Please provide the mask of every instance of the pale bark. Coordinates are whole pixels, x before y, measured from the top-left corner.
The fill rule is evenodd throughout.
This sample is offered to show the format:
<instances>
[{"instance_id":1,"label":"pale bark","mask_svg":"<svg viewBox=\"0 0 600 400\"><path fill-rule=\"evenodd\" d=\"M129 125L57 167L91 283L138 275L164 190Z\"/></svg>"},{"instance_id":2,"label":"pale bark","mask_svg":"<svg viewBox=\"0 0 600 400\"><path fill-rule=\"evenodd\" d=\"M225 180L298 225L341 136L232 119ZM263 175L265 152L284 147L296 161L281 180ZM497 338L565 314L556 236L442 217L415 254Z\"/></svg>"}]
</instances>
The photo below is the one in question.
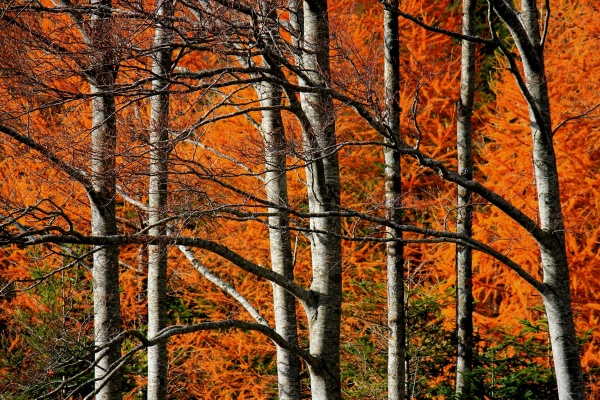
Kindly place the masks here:
<instances>
[{"instance_id":1,"label":"pale bark","mask_svg":"<svg viewBox=\"0 0 600 400\"><path fill-rule=\"evenodd\" d=\"M457 397L469 394L470 384L469 374L471 370L473 361L473 306L472 283L472 248L458 245L456 249L456 313L457 335L456 383L455 390ZM462 44L460 96L457 107L457 145L458 173L466 179L471 180L473 176L472 133L472 117L475 82L475 43L463 39ZM472 236L472 222L473 218L472 195L468 189L458 186L457 217L456 233ZM462 34L470 36L475 36L475 0L463 0Z\"/></svg>"},{"instance_id":2,"label":"pale bark","mask_svg":"<svg viewBox=\"0 0 600 400\"><path fill-rule=\"evenodd\" d=\"M253 84L262 108L260 130L264 145L265 167L264 181L267 201L271 204L279 205L283 208L268 207L268 213L271 267L273 271L293 281L294 264L290 239L289 213L283 209L289 207L288 201L286 167L286 137L281 112L277 107L281 106L282 89L276 85L266 82ZM290 344L298 346L296 303L295 296L279 285L273 284L273 301L276 332ZM280 399L297 400L301 399L300 373L301 369L300 360L297 356L281 346L277 346L278 395ZM260 38L264 47L270 49L275 46L274 40L279 36L278 29L277 16L272 4L268 2L260 2L261 15ZM240 59L241 63L249 68L252 64L251 60ZM267 67L270 61L266 56L263 62ZM254 73L252 77L259 77Z\"/></svg>"},{"instance_id":3,"label":"pale bark","mask_svg":"<svg viewBox=\"0 0 600 400\"><path fill-rule=\"evenodd\" d=\"M108 236L117 234L117 224L115 210L116 180L115 162L116 146L116 136L115 103L113 92L116 75L116 71L111 55L112 37L111 4L109 0L92 1L97 10L92 14L90 40L89 44L92 69L91 85L92 101L92 173L91 177L93 193L90 197L92 236ZM118 246L96 246L93 258L94 330L94 340L97 347L104 346L120 333L121 327L119 288L119 271L118 267L119 251ZM98 389L97 400L113 400L121 398L121 371L111 374L111 367L121 356L119 341L96 353L95 382ZM110 374L108 382L103 377Z\"/></svg>"},{"instance_id":4,"label":"pale bark","mask_svg":"<svg viewBox=\"0 0 600 400\"><path fill-rule=\"evenodd\" d=\"M400 154L395 148L399 143L400 128L399 83L399 46L398 15L394 12L398 7L398 0L391 0L384 4L384 72L386 123L389 136L385 138L385 142L391 146L384 147L385 174L385 196L386 218L398 225L402 225L401 178ZM387 259L387 293L388 317L388 399L395 400L403 400L406 396L406 322L404 298L404 256L403 243L399 240L391 240L386 243ZM391 227L386 227L386 236L390 239L402 239L402 231Z\"/></svg>"},{"instance_id":5,"label":"pale bark","mask_svg":"<svg viewBox=\"0 0 600 400\"><path fill-rule=\"evenodd\" d=\"M173 14L173 4L171 0L159 0L156 6L157 25L155 30L154 45L157 50L152 55L152 71L153 75L152 88L156 94L151 97L149 187L148 199L149 203L148 211L149 235L165 235L167 225L163 221L166 216L169 150L170 146L168 129L169 123L169 88L168 77L171 67L171 51L169 45L171 40L170 19ZM148 335L151 339L166 326L167 320L166 288L167 280L167 246L163 244L149 244L147 293L148 297ZM167 398L167 380L168 358L166 341L161 341L148 349L148 378L147 395L149 400L162 400Z\"/></svg>"},{"instance_id":6,"label":"pale bark","mask_svg":"<svg viewBox=\"0 0 600 400\"><path fill-rule=\"evenodd\" d=\"M533 161L538 200L539 219L542 230L549 235L550 241L538 241L543 269L543 287L541 292L547 316L559 396L561 400L585 399L585 390L571 304L569 268L567 258L557 165L552 136L550 106L539 23L539 14L535 0L522 0L521 14L503 0L497 0L492 3L495 10L505 23L509 29L521 56L526 86L522 89L529 103L530 118L533 144ZM512 73L518 75L518 70Z\"/></svg>"},{"instance_id":7,"label":"pale bark","mask_svg":"<svg viewBox=\"0 0 600 400\"><path fill-rule=\"evenodd\" d=\"M264 143L266 172L265 173L265 186L267 199L270 203L288 207L288 201L286 171L286 139L280 110L274 109L266 109L261 112L261 129ZM272 270L293 281L293 258L290 240L289 215L286 211L273 207L269 207L268 211L270 215L268 219L269 225L270 251ZM273 285L273 296L275 316L275 329L289 344L298 345L296 314L296 303L293 295L278 285ZM300 380L300 361L298 357L284 348L277 346L278 387L280 399L301 399ZM281 105L281 89L268 83L262 83L256 87L262 107L274 107Z\"/></svg>"},{"instance_id":8,"label":"pale bark","mask_svg":"<svg viewBox=\"0 0 600 400\"><path fill-rule=\"evenodd\" d=\"M316 369L309 366L313 399L341 399L340 374L340 332L342 288L341 268L342 258L340 235L341 230L339 217L311 217L309 226L317 232L311 233L312 280L311 289L317 296L317 304L307 310L308 314L310 342L310 353L322 361L324 369ZM307 161L306 174L309 204L309 213L322 213L339 210L340 187L338 157L335 148L336 143L335 130L335 116L332 98L328 94L308 93L301 93L302 108L311 126L303 129L304 153ZM303 2L303 45L306 50L302 56L302 66L311 82L318 85L328 85L330 69L328 9L325 1L312 0Z\"/></svg>"}]
</instances>

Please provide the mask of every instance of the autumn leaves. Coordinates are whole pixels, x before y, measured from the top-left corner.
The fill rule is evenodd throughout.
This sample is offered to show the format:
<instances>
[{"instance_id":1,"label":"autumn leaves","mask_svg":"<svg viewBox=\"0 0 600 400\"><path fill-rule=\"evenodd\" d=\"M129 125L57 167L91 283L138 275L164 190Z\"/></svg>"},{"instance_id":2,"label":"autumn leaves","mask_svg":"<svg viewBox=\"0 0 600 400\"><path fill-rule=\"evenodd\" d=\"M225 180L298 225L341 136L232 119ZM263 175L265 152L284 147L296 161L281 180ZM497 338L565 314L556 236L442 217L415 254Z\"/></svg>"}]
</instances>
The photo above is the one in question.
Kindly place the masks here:
<instances>
[{"instance_id":1,"label":"autumn leaves","mask_svg":"<svg viewBox=\"0 0 600 400\"><path fill-rule=\"evenodd\" d=\"M354 356L340 345L340 336L362 341L364 324L377 325L387 307L395 331L405 329L402 313L412 306L401 277L427 283L438 280L440 292L454 283L454 246L474 248L474 298L481 303L496 295L496 313L474 316L479 332L512 323L513 314L526 319L541 297L502 264L507 265L542 291L548 316L559 385L563 398L580 398L583 392L573 325L564 333L553 322L572 320L568 281L572 279L578 326L592 326L598 299L584 273L592 273L597 249L589 233L598 217L595 204L597 154L594 105L579 100L593 97L599 82L586 80L597 57L577 37L593 37L589 29L568 21L593 15L593 11L556 5L563 18L547 26L528 0L517 11L502 1L491 1L492 29L503 20L519 50L517 81L499 52L484 61L494 66L482 91L474 94L473 178L456 165L455 124L460 45L452 39L400 18L398 33L383 35L383 5L368 2L304 3L164 2L159 5L99 2L85 8L67 3L46 10L24 4L7 6L3 14L3 49L22 48L20 62L26 69L44 72L25 78L36 93L34 105L12 62L4 62L0 89L7 100L1 111L2 155L3 259L20 269L11 278L27 279L31 262L57 271L77 257L91 266L93 286L76 289L93 297L97 364L88 361L86 374L95 368L97 398L133 397L138 387L147 387L149 398L163 398L177 386L198 398L275 396L274 374L279 376L279 398L296 399L310 391L314 398L329 399L351 396L362 377L344 372ZM397 346L387 369L380 360L374 370L395 375L397 399L411 394L403 378L417 371L403 339L376 347ZM443 20L446 31L461 31L458 15L434 3L402 2L401 12L422 16L427 26ZM473 232L454 233L458 211L473 205ZM178 333L150 348L148 356L122 357L163 332ZM565 123L555 136L555 146L540 136L549 124L584 114ZM45 257L27 258L11 244L35 244ZM365 281L376 290L376 306L356 295ZM360 323L347 309L368 310L378 318ZM582 49L580 57L568 57L564 42L574 39ZM120 341L119 332L135 329L146 341ZM476 195L456 205L457 182ZM585 348L585 368L596 365L594 341ZM401 303L388 302L382 284L400 278L390 296ZM571 63L579 63L583 71L560 80ZM279 344L276 362L272 342L242 330L260 332ZM81 59L98 61L93 69L78 70ZM103 31L110 43L94 43L94 31ZM11 298L12 310L31 305ZM382 50L395 43L400 56ZM213 332L208 330L234 327L243 331ZM374 389L380 398L391 384ZM32 161L51 167L38 172ZM53 78L71 74L57 86ZM78 328L92 336L89 324ZM19 181L20 174L40 177ZM564 210L565 228L557 217ZM565 99L562 93L584 93ZM392 18L396 8L385 3ZM28 207L37 203L43 213Z\"/></svg>"}]
</instances>

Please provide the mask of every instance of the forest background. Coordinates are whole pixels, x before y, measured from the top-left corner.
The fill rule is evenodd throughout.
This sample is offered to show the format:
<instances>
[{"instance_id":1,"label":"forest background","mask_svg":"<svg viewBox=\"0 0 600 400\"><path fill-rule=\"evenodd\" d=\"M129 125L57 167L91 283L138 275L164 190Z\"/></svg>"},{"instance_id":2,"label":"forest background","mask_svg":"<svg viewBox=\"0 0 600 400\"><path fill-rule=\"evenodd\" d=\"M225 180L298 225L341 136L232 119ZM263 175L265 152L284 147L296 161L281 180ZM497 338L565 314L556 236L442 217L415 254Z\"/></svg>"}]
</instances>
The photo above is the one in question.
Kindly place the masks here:
<instances>
[{"instance_id":1,"label":"forest background","mask_svg":"<svg viewBox=\"0 0 600 400\"><path fill-rule=\"evenodd\" d=\"M364 0L330 2L315 36L325 31L327 68L307 29L298 28L293 13L298 3L217 1L103 2L2 2L0 29L0 183L0 397L8 399L51 398L266 398L286 398L281 391L283 349L304 359L288 376L296 376L300 396L316 396L320 379L328 398L388 398L388 264L391 218L385 196L390 192L385 149L400 145L380 132L391 127L385 78L384 3ZM458 171L456 125L461 83L461 38L462 2L400 1L398 81L399 137L427 159L404 148L400 164L401 197L394 200L402 222L402 274L403 326L406 330L405 395L410 398L452 398L456 382L456 275L457 185L428 160L435 159L449 171ZM594 2L557 0L537 4L551 114L573 312L587 399L600 397L600 294L598 270L600 243L600 114L600 28L596 22L600 11ZM532 232L483 195L473 195L473 238L498 253L473 252L473 350L466 398L515 399L558 399L547 317L539 291L507 265L506 257L534 280L543 281L541 255ZM488 39L476 43L476 79L472 122L473 177L537 224L540 216L532 149L530 109L516 78L527 58L494 11L502 1L476 2L474 37L490 38L490 27L509 51L508 56ZM274 307L277 286L294 296L280 304L294 315L294 327L279 336ZM333 355L316 346L318 310L328 312L321 335L339 338ZM311 303L322 283L329 291L341 284L339 314L328 303ZM317 280L320 272L339 270L341 282ZM320 359L332 369L340 369L335 380L318 371ZM341 246L316 257L320 240ZM275 268L274 246L284 250L281 272ZM274 197L271 181L285 185ZM338 167L339 183L326 171ZM329 322L340 317L337 333ZM162 333L170 338L148 343ZM339 198L327 191L337 185ZM329 189L319 192L320 178ZM304 3L306 17L313 1Z\"/></svg>"}]
</instances>

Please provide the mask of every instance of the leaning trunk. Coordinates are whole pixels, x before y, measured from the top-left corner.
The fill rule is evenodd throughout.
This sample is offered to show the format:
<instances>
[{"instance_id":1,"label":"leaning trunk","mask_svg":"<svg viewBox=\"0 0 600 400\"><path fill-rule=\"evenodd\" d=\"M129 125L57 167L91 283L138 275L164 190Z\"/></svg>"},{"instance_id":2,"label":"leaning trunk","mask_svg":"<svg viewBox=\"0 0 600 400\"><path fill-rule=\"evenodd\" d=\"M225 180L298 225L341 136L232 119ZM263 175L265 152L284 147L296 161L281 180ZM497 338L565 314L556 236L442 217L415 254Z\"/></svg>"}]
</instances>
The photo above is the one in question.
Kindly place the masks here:
<instances>
[{"instance_id":1,"label":"leaning trunk","mask_svg":"<svg viewBox=\"0 0 600 400\"><path fill-rule=\"evenodd\" d=\"M169 120L169 89L168 76L171 68L170 31L169 27L173 13L173 5L171 0L159 2L157 13L157 26L155 31L154 46L157 49L153 55L152 71L155 78L152 83L154 94L151 98L149 188L149 203L148 222L150 227L149 234L154 236L165 235L166 225L163 221L166 215L168 172L169 142L168 128ZM162 329L166 327L167 319L166 291L167 271L167 245L148 245L149 256L148 261L148 337L153 338ZM148 348L148 400L162 400L167 398L167 372L168 361L166 340Z\"/></svg>"},{"instance_id":2,"label":"leaning trunk","mask_svg":"<svg viewBox=\"0 0 600 400\"><path fill-rule=\"evenodd\" d=\"M511 7L501 2L494 3L494 8L509 28L521 55L527 91L530 95L532 102L529 107L533 144L533 160L538 202L539 219L542 229L550 235L550 239L540 244L544 288L542 295L548 322L559 396L561 400L585 399L585 390L573 317L570 294L570 280L566 248L556 158L553 145L549 97L544 62L543 45L540 38L539 15L536 2L532 0L523 0L521 12L516 19L511 11Z\"/></svg>"},{"instance_id":3,"label":"leaning trunk","mask_svg":"<svg viewBox=\"0 0 600 400\"><path fill-rule=\"evenodd\" d=\"M98 8L91 17L92 42L90 44L93 70L91 79L92 107L92 181L94 193L91 197L91 216L92 234L96 236L108 236L118 234L115 210L116 180L115 160L116 148L116 139L115 102L113 93L116 71L111 55L111 2L106 0L91 3ZM121 324L119 290L119 271L118 267L119 251L118 246L97 246L93 256L94 331L95 346L99 348L106 346L121 330ZM121 398L121 372L112 370L121 355L120 342L115 342L96 353L95 382L97 393L96 400L113 400Z\"/></svg>"},{"instance_id":4,"label":"leaning trunk","mask_svg":"<svg viewBox=\"0 0 600 400\"><path fill-rule=\"evenodd\" d=\"M341 399L340 376L340 331L341 309L341 266L342 258L341 254L340 221L338 217L310 217L310 228L314 231L310 234L313 277L311 288L317 296L316 305L308 310L310 345L310 353L322 360L322 368L310 368L312 395L314 399ZM306 169L309 205L309 213L325 213L338 210L340 195L339 169L336 149L335 126L335 114L331 97L321 93L301 93L302 107L310 126L303 129L303 144L307 165ZM303 43L305 51L302 56L302 65L312 84L326 86L329 80L329 32L327 2L311 0L303 3L303 22L304 30Z\"/></svg>"},{"instance_id":5,"label":"leaning trunk","mask_svg":"<svg viewBox=\"0 0 600 400\"><path fill-rule=\"evenodd\" d=\"M457 340L456 383L455 390L457 397L468 395L470 387L470 380L469 376L473 361L473 306L472 283L472 248L458 245L456 249L456 306ZM472 137L472 116L475 82L475 43L463 40L462 45L461 70L460 97L457 107L457 145L458 173L466 179L471 180L473 176ZM472 229L473 210L470 191L459 186L458 191L456 232L471 237ZM475 0L463 0L463 13L462 30L463 34L473 36L475 28Z\"/></svg>"},{"instance_id":6,"label":"leaning trunk","mask_svg":"<svg viewBox=\"0 0 600 400\"><path fill-rule=\"evenodd\" d=\"M540 245L542 265L544 276L543 280L546 290L542 294L548 322L558 388L560 399L585 399L585 392L573 317L570 294L570 279L566 248L556 159L549 129L542 129L532 115L533 159L536 185L538 196L539 217L542 229L552 235L553 240L550 246L544 244ZM539 109L545 110L543 115L547 118L545 125L550 127L549 103L545 102L548 98L545 76L534 74L526 69L526 77L529 89L536 100Z\"/></svg>"},{"instance_id":7,"label":"leaning trunk","mask_svg":"<svg viewBox=\"0 0 600 400\"><path fill-rule=\"evenodd\" d=\"M392 0L385 3L384 18L384 68L385 102L387 118L388 135L385 139L384 155L385 165L385 196L386 218L399 225L402 223L400 163L400 154L395 148L399 145L400 117L399 94L399 58L398 15L394 12L398 6L398 0ZM387 291L388 315L388 400L403 400L406 396L406 329L404 295L404 259L402 237L402 231L387 226L386 231L388 241L386 245L387 257Z\"/></svg>"},{"instance_id":8,"label":"leaning trunk","mask_svg":"<svg viewBox=\"0 0 600 400\"><path fill-rule=\"evenodd\" d=\"M544 244L540 245L545 289L542 294L548 322L559 395L561 400L585 399L585 391L573 317L570 294L570 277L567 257L556 160L553 146L549 131L543 131L532 118L533 148L533 158L541 227L553 237L551 246ZM532 84L530 90L536 98L538 89L546 92L540 98L547 98L546 80L526 74L528 82L537 81L534 89Z\"/></svg>"}]
</instances>

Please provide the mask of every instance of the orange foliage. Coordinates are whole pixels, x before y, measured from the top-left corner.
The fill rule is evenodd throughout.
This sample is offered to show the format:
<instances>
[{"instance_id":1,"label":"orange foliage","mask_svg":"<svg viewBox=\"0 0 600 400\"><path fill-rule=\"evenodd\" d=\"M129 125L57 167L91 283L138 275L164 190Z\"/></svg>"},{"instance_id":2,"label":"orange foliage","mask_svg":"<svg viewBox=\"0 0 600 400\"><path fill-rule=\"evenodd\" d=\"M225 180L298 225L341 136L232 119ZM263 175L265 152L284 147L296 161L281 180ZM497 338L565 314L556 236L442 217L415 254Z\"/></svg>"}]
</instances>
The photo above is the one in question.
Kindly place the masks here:
<instances>
[{"instance_id":1,"label":"orange foliage","mask_svg":"<svg viewBox=\"0 0 600 400\"><path fill-rule=\"evenodd\" d=\"M600 222L600 206L597 192L600 187L598 164L600 149L597 138L600 131L593 113L584 117L571 120L560 127L554 138L559 172L566 231L567 250L570 257L572 296L578 334L592 331L591 341L584 347L582 361L584 370L600 367L600 333L596 329L600 299L597 275L599 240L597 227ZM597 97L600 81L594 72L600 68L598 28L594 21L595 5L560 1L553 4L552 17L545 52L554 126L559 126L562 122L587 112ZM481 159L486 161L479 169L490 187L502 194L532 218L536 217L537 202L530 152L530 138L527 108L522 96L505 64L500 61L492 88L497 97L494 108L487 111L490 123L482 134ZM504 292L498 305L500 314L496 320L487 322L495 325L509 325L512 317L529 319L531 307L540 303L539 297L525 284L504 268L499 269L490 259L479 263L478 282L486 282L497 291ZM478 220L479 234L494 238L498 247L509 254L535 276L540 278L539 257L529 236L496 210L489 210L483 220ZM592 380L588 389L597 398L600 388L597 381ZM485 302L489 292L478 297Z\"/></svg>"},{"instance_id":2,"label":"orange foliage","mask_svg":"<svg viewBox=\"0 0 600 400\"><path fill-rule=\"evenodd\" d=\"M218 241L259 265L269 265L268 231L261 222L211 218L212 209L206 198L246 210L263 210L248 196L226 190L208 178L189 173L194 166L189 160L205 165L207 175L212 174L253 196L264 198L264 183L248 172L263 173L261 136L247 119L240 117L212 123L195 131L195 137L216 151L201 150L189 143L182 143L174 150L169 202L172 212L206 211L207 215L191 216L178 224L179 233ZM597 275L600 246L600 146L598 122L583 118L568 122L556 134L572 280L573 298L579 334L595 328L600 320L600 279ZM258 334L231 330L227 332L202 332L174 337L169 341L171 397L176 398L271 398L276 395L275 345ZM451 165L455 164L454 126L459 70L459 49L450 38L427 32L409 22L401 20L402 135L410 143L416 143L415 117L425 134L420 145L424 152ZM535 219L536 200L531 163L527 107L506 66L499 60L491 83L496 100L478 110L476 141L478 166L476 177ZM555 1L546 52L554 124L586 111L599 91L600 48L594 6ZM376 1L338 1L331 5L333 73L334 87L348 91L377 110L382 107L381 5ZM380 346L386 335L380 327L385 322L385 256L382 245L365 240L344 242L344 290L347 302L344 308L342 336L349 344L368 333ZM89 211L83 190L23 147L0 142L0 192L7 205L31 205L48 196L69 213L78 231L89 232ZM485 255L475 254L476 329L483 338L495 327L516 327L518 319L536 319L540 297L511 271ZM169 295L172 299L171 324L183 324L232 318L250 320L244 309L196 272L176 248L169 249ZM32 133L37 140L80 169L89 170L89 103L72 100L58 107L30 112L28 119L38 128ZM407 158L401 167L406 221L415 221L428 227L453 229L456 189ZM345 207L383 217L382 154L380 147L348 145L339 150L342 179L342 203ZM119 184L133 197L146 202L147 151L145 140L149 110L148 101L119 98ZM508 254L534 276L540 279L539 258L531 237L503 214L476 199L475 237ZM441 293L454 284L454 246L415 244L406 247L409 284L434 284ZM127 246L121 249L122 312L125 328L146 329L143 247ZM197 259L235 286L272 324L271 286L205 252L196 251ZM173 131L186 129L207 110L207 102L221 100L189 92L172 96ZM342 104L336 104L339 143L380 140L361 118ZM440 26L456 30L460 16L449 12L434 1L407 0L401 3L404 11L420 15L425 22L443 21ZM30 278L30 256L24 249L0 248L0 275L5 280ZM297 282L306 286L310 284L310 255L308 239L294 232ZM290 206L301 210L307 201L302 168L288 171ZM216 66L224 60L217 54L192 52L182 57L180 66L195 70ZM119 216L125 234L141 228L141 214L119 197ZM586 371L600 366L600 332L594 331L581 360ZM381 237L381 228L344 218L342 226L345 235ZM79 40L57 20L45 28L77 50ZM35 298L26 294L1 302L2 309L35 308ZM284 113L289 143L299 146L299 127L291 116ZM84 86L80 76L56 77L63 91ZM149 60L135 59L121 75L124 84L135 80L137 68ZM444 328L452 330L453 308L445 308ZM382 285L376 291L379 297L365 301L364 296L373 294L363 284ZM301 338L307 332L306 316L298 309ZM410 114L416 88L420 91L417 115ZM9 102L5 111L26 107L16 100ZM145 44L149 37L147 32L130 39ZM356 355L342 354L345 363L357 363ZM299 166L302 162L292 154L288 158L289 165ZM253 98L251 89L235 93L242 98ZM598 382L592 382L589 392L600 396ZM347 391L362 383L346 381ZM234 107L222 107L218 113L234 112ZM19 337L12 337L10 347L19 346ZM144 386L144 377L135 376L135 383ZM60 256L46 259L61 266ZM8 312L1 322L10 323ZM135 388L128 397L137 397Z\"/></svg>"}]
</instances>

